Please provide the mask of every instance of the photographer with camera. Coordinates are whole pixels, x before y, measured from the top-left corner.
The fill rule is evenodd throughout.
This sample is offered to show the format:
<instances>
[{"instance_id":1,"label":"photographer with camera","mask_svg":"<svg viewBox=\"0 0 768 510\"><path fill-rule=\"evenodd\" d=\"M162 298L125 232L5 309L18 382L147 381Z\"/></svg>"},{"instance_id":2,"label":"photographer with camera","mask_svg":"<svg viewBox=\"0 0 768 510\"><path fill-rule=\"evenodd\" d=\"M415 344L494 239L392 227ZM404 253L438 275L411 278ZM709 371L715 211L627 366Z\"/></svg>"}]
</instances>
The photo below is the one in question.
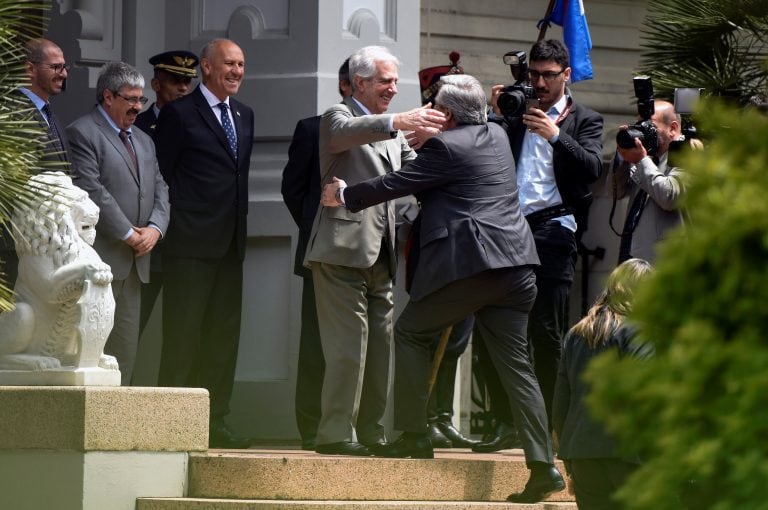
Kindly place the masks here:
<instances>
[{"instance_id":1,"label":"photographer with camera","mask_svg":"<svg viewBox=\"0 0 768 510\"><path fill-rule=\"evenodd\" d=\"M617 153L619 157L615 160L613 176L617 199L630 197L625 223L621 236L619 263L634 257L653 262L656 257L655 244L663 238L668 230L682 223L682 212L677 206L684 190L683 181L684 174L682 170L668 164L670 149L684 140L681 130L682 122L673 105L667 101L653 100L650 119L655 129L643 129L632 137L632 129L645 123L634 126L621 126L617 141ZM653 136L655 131L655 139L645 139Z\"/></svg>"},{"instance_id":2,"label":"photographer with camera","mask_svg":"<svg viewBox=\"0 0 768 510\"><path fill-rule=\"evenodd\" d=\"M504 62L519 65L511 69L520 81L514 86L497 85L493 87L492 105L497 119L506 128L516 165L521 207L532 230L541 265L535 268L538 292L529 318L528 331L529 348L532 352L536 375L550 416L555 383L563 336L567 327L568 296L575 271L578 238L587 227L587 213L592 200L590 185L598 179L602 170L602 143L603 119L599 114L575 102L566 87L571 75L569 52L562 42L551 39L536 42L531 49L529 68L524 66L524 52L511 53L517 60ZM497 420L509 426L510 414L503 396L490 394L491 409ZM494 439L473 447L474 451L496 451L490 447L506 443ZM493 377L492 364L481 357L484 375Z\"/></svg>"}]
</instances>

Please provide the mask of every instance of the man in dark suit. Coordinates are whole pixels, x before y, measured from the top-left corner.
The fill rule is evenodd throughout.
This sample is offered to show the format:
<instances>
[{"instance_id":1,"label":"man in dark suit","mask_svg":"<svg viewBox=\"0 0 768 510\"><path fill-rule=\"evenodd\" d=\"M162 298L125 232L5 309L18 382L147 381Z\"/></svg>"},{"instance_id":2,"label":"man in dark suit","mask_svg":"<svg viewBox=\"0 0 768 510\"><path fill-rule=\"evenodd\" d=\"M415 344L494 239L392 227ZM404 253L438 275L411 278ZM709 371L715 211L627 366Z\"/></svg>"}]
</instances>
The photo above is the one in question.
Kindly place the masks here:
<instances>
[{"instance_id":1,"label":"man in dark suit","mask_svg":"<svg viewBox=\"0 0 768 510\"><path fill-rule=\"evenodd\" d=\"M387 400L393 315L394 311L392 281L396 269L395 250L395 218L394 203L390 202L353 214L343 209L318 208L304 261L312 269L323 352L326 364L321 399L321 418L318 428L316 449L317 453L370 456L367 446L385 442L382 420ZM320 127L320 150L321 176L327 183L335 174L353 182L399 170L402 164L416 157L400 130L435 130L442 125L443 115L435 110L420 108L397 114L385 114L397 90L399 60L384 46L366 46L350 56L350 74L354 94L328 109L323 115Z\"/></svg>"},{"instance_id":2,"label":"man in dark suit","mask_svg":"<svg viewBox=\"0 0 768 510\"><path fill-rule=\"evenodd\" d=\"M321 413L320 399L325 365L320 338L312 273L303 263L314 217L319 205L320 189L319 140L320 115L298 120L289 150L289 159L284 169L281 190L284 201L299 230L298 240L295 255L294 274L303 278L301 327L295 395L295 415L304 450L315 450L316 436ZM349 77L349 59L346 59L338 71L339 92L342 99L351 95L351 87Z\"/></svg>"},{"instance_id":3,"label":"man in dark suit","mask_svg":"<svg viewBox=\"0 0 768 510\"><path fill-rule=\"evenodd\" d=\"M153 65L154 75L150 83L152 89L156 95L156 101L136 118L135 125L151 136L154 135L160 110L164 105L187 95L191 89L191 80L197 77L198 56L193 53L185 50L172 50L155 55L149 59L149 63Z\"/></svg>"},{"instance_id":4,"label":"man in dark suit","mask_svg":"<svg viewBox=\"0 0 768 510\"><path fill-rule=\"evenodd\" d=\"M66 137L63 131L63 127L58 125L49 101L52 97L61 93L64 89L69 67L59 46L47 39L36 38L28 41L25 45L25 68L28 83L4 100L9 103L9 108L20 111L20 118L37 121L44 134L42 142L44 151L40 163L41 169L69 172ZM18 260L13 239L5 226L0 231L0 272L4 273L4 278L10 287L14 285L18 271Z\"/></svg>"},{"instance_id":5,"label":"man in dark suit","mask_svg":"<svg viewBox=\"0 0 768 510\"><path fill-rule=\"evenodd\" d=\"M244 76L244 56L240 47L231 40L215 39L203 47L200 60L202 83L190 94L165 105L160 112L155 137L160 168L169 188L171 220L163 247L164 284L163 293L163 343L158 382L162 386L201 386L209 390L211 407L210 442L211 447L246 448L251 441L234 435L224 422L233 388L241 321L243 261L245 255L248 175L253 139L253 110L231 98L238 90Z\"/></svg>"},{"instance_id":6,"label":"man in dark suit","mask_svg":"<svg viewBox=\"0 0 768 510\"><path fill-rule=\"evenodd\" d=\"M517 179L520 190L520 203L522 211L531 226L541 264L536 270L538 292L530 317L528 332L536 375L550 416L562 340L568 325L567 313L570 288L574 277L578 241L582 232L587 228L588 210L592 200L590 184L597 180L602 171L602 145L603 119L599 114L575 102L566 88L571 72L568 49L559 41L551 39L535 43L530 52L530 63L527 78L540 100L539 108L531 108L523 114L504 120L517 167ZM491 393L491 405L494 415L503 423L512 419L502 394ZM472 448L478 451L490 451L509 442L492 437L490 444L482 443ZM495 113L501 114L497 102L503 86L493 86L493 104ZM493 378L491 363L485 359L484 370L487 379ZM515 430L510 426L501 426L506 430ZM489 392L495 385L491 382Z\"/></svg>"},{"instance_id":7,"label":"man in dark suit","mask_svg":"<svg viewBox=\"0 0 768 510\"><path fill-rule=\"evenodd\" d=\"M158 54L149 59L149 63L154 66L154 75L150 83L152 88L156 95L156 101L148 108L138 115L134 125L149 135L154 138L157 120L161 108L166 104L188 94L190 90L191 80L197 77L197 70L198 58L194 53L183 50L175 50ZM150 282L142 285L140 323L139 334L141 335L150 317L158 295L162 288L161 242L159 243L151 255Z\"/></svg>"},{"instance_id":8,"label":"man in dark suit","mask_svg":"<svg viewBox=\"0 0 768 510\"><path fill-rule=\"evenodd\" d=\"M124 62L107 63L99 74L96 85L98 104L92 111L76 120L66 128L74 174L73 183L86 191L100 210L94 247L103 260L110 265L113 273L112 289L116 303L114 325L103 351L116 357L120 368L122 385L129 385L137 352L141 283L149 280L149 254L167 228L169 218L168 189L159 171L152 139L140 130L131 128L146 99L143 95L144 78L136 69Z\"/></svg>"},{"instance_id":9,"label":"man in dark suit","mask_svg":"<svg viewBox=\"0 0 768 510\"><path fill-rule=\"evenodd\" d=\"M564 481L555 467L543 400L527 352L526 331L528 315L536 295L534 267L539 262L531 232L520 211L514 161L504 132L498 125L486 123L486 97L480 82L468 75L443 76L435 107L446 114L445 132L424 142L416 159L397 172L370 179L348 187L340 180L323 188L322 202L326 207L344 205L351 214L380 202L411 194L421 201L420 256L411 287L410 299L395 325L395 427L404 432L395 442L372 449L375 454L387 457L433 458L433 451L427 432L427 380L430 367L430 348L436 335L446 327L474 314L506 389L519 429L531 476L523 492L509 497L512 502L535 502L564 487Z\"/></svg>"}]
</instances>

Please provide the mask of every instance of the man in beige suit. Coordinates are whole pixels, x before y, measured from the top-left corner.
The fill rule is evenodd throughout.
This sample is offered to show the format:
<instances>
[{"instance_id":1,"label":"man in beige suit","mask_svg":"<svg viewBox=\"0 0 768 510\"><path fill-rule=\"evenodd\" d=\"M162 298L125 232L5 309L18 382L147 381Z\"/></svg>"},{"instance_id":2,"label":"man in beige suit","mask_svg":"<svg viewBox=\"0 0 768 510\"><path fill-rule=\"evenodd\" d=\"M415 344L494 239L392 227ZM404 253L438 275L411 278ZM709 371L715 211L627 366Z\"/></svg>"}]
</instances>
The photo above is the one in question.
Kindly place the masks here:
<instances>
[{"instance_id":1,"label":"man in beige suit","mask_svg":"<svg viewBox=\"0 0 768 510\"><path fill-rule=\"evenodd\" d=\"M366 446L386 442L381 421L386 404L392 332L393 306L392 280L396 267L394 236L395 216L393 203L384 203L353 214L344 208L319 208L315 218L305 262L313 272L321 341L326 362L321 401L321 417L316 440L317 453L367 456L372 454ZM353 96L330 108L323 115L320 128L320 161L322 184L328 183L335 176L351 184L396 170L416 156L400 130L412 130L424 135L436 134L444 122L444 115L428 106L397 114L385 114L397 90L399 60L384 47L370 46L359 50L349 58ZM353 428L357 433L358 442L353 442Z\"/></svg>"}]
</instances>

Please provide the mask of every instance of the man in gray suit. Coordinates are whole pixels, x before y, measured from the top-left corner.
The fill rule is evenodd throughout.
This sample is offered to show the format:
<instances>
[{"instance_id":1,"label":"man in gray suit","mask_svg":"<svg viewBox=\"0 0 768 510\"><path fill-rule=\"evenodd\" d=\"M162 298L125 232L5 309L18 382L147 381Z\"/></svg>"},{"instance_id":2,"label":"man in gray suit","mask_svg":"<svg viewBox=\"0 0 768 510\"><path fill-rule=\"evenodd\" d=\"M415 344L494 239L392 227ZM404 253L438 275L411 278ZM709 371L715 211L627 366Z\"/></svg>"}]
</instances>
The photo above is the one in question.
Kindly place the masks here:
<instances>
[{"instance_id":1,"label":"man in gray suit","mask_svg":"<svg viewBox=\"0 0 768 510\"><path fill-rule=\"evenodd\" d=\"M527 320L536 295L534 267L539 262L533 237L520 209L513 156L503 128L486 122L486 96L479 81L468 75L443 76L435 107L446 114L445 132L424 142L417 158L398 172L375 177L348 187L342 179L324 187L321 201L326 207L345 205L337 210L355 214L381 202L412 194L421 202L420 254L411 287L410 299L395 325L395 427L404 433L393 443L372 448L375 454L387 457L433 458L433 450L428 436L426 412L431 345L439 332L473 313L508 396L531 474L523 492L509 496L511 502L526 503L538 501L565 487L563 478L554 466L544 401L527 352Z\"/></svg>"},{"instance_id":2,"label":"man in gray suit","mask_svg":"<svg viewBox=\"0 0 768 510\"><path fill-rule=\"evenodd\" d=\"M635 139L635 147L627 149L617 146L617 151L622 160L613 173L617 198L630 197L619 253L619 263L633 257L652 262L656 261L656 244L667 235L669 230L681 224L683 220L682 211L679 207L684 188L684 173L681 169L669 164L669 151L675 144L679 145L684 138L681 132L681 118L675 111L674 105L666 101L654 100L654 112L651 119L657 128L658 147L656 154L649 155L639 139ZM619 129L627 129L626 125Z\"/></svg>"},{"instance_id":3,"label":"man in gray suit","mask_svg":"<svg viewBox=\"0 0 768 510\"><path fill-rule=\"evenodd\" d=\"M150 253L167 227L169 219L168 190L159 171L153 142L148 135L132 126L146 99L143 95L144 79L136 69L126 63L114 62L104 65L97 79L97 106L91 112L76 120L66 128L75 184L88 192L90 197L100 208L96 239L94 247L104 261L111 266L113 277L112 288L116 304L114 326L105 346L105 352L116 357L120 367L123 386L130 383L138 342L139 315L141 284L149 281Z\"/></svg>"},{"instance_id":4,"label":"man in gray suit","mask_svg":"<svg viewBox=\"0 0 768 510\"><path fill-rule=\"evenodd\" d=\"M326 363L321 399L321 417L316 438L317 453L367 456L371 454L366 445L382 444L386 439L381 421L386 405L392 330L393 308L392 278L396 268L394 238L395 217L393 203L385 203L361 212L352 213L344 209L318 207L304 264L312 269L322 347ZM399 60L384 47L368 46L351 55L349 64L353 95L327 110L321 120L319 145L322 182L329 182L332 176L340 177L352 183L398 170L403 162L416 158L400 130L435 131L442 125L443 114L428 108L420 108L397 114L385 114L397 90ZM356 429L358 442L353 441L353 428Z\"/></svg>"}]
</instances>

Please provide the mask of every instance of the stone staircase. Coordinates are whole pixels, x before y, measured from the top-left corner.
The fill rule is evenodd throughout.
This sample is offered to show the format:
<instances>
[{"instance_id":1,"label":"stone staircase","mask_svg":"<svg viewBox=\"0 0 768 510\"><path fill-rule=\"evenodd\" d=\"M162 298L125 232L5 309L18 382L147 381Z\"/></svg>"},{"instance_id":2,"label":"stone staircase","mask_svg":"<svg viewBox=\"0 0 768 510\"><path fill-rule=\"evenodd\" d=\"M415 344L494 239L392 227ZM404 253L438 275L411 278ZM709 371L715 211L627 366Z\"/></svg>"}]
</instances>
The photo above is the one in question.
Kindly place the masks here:
<instances>
[{"instance_id":1,"label":"stone staircase","mask_svg":"<svg viewBox=\"0 0 768 510\"><path fill-rule=\"evenodd\" d=\"M495 509L524 510L554 510L577 509L572 496L565 491L555 494L546 502L531 504L511 504L505 502L506 495L522 490L528 475L522 450L507 450L493 454L477 454L468 450L456 449L437 450L433 460L365 458L339 456L326 456L294 449L252 449L248 450L213 450L189 455L187 498L141 498L137 500L136 510L325 510L336 508L347 510L424 510L431 509L470 510Z\"/></svg>"}]
</instances>

